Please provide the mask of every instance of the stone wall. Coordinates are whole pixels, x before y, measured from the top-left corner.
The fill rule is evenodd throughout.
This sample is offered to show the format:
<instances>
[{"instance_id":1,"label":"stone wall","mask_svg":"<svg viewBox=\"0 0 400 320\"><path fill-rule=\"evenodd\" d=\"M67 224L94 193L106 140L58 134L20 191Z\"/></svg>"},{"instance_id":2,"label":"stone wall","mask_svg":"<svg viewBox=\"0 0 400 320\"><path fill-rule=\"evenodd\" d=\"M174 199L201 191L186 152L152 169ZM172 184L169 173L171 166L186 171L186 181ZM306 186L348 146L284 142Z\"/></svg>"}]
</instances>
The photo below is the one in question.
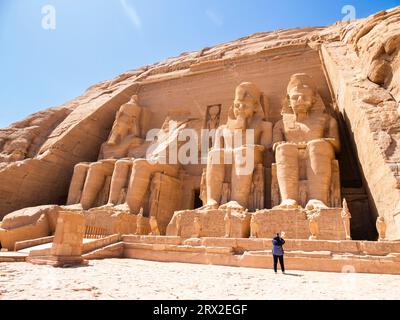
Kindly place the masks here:
<instances>
[{"instance_id":1,"label":"stone wall","mask_svg":"<svg viewBox=\"0 0 400 320\"><path fill-rule=\"evenodd\" d=\"M385 37L381 33L382 39L377 39L374 30L376 28L382 31L382 25L386 25L386 31L388 31L393 20L393 14L399 18L400 7L389 13L382 12L362 22L353 29L347 30L342 42L328 43L323 45L321 50L324 63L337 101L337 105L345 120L350 131L350 138L353 142L353 146L357 154L370 198L370 206L373 211L373 216L364 216L365 220L375 220L378 215L384 216L388 226L387 237L392 240L400 240L400 182L397 169L400 159L398 155L400 124L400 119L398 111L398 103L388 89L371 81L367 76L365 58L364 54L356 54L363 49L355 46L349 38L356 37L351 34L356 32L359 45L372 46L378 42L384 45ZM387 35L400 38L400 34L392 32Z\"/></svg>"}]
</instances>

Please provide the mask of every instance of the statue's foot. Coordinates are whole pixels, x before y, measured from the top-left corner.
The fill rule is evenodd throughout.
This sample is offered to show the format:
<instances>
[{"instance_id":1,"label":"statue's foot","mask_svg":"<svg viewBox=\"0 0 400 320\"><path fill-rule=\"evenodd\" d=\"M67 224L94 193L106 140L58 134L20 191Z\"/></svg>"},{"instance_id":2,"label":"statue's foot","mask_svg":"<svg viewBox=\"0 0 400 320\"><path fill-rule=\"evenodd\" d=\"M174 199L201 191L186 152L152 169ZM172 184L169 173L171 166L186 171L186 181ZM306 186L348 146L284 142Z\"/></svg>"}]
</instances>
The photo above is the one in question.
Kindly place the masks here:
<instances>
[{"instance_id":1,"label":"statue's foot","mask_svg":"<svg viewBox=\"0 0 400 320\"><path fill-rule=\"evenodd\" d=\"M318 200L313 199L309 201L306 206L305 209L310 211L313 210L322 209L326 209L329 207L326 204L319 200Z\"/></svg>"},{"instance_id":2,"label":"statue's foot","mask_svg":"<svg viewBox=\"0 0 400 320\"><path fill-rule=\"evenodd\" d=\"M235 201L230 201L230 202L223 205L218 208L218 209L222 210L231 209L233 211L244 212L245 210L246 209L237 202Z\"/></svg>"},{"instance_id":3,"label":"statue's foot","mask_svg":"<svg viewBox=\"0 0 400 320\"><path fill-rule=\"evenodd\" d=\"M126 211L130 211L130 209L127 203L122 203L124 204L119 204L113 207L117 210Z\"/></svg>"},{"instance_id":4,"label":"statue's foot","mask_svg":"<svg viewBox=\"0 0 400 320\"><path fill-rule=\"evenodd\" d=\"M206 205L198 209L199 210L214 210L218 209L219 206L217 202L215 201L209 201Z\"/></svg>"},{"instance_id":5,"label":"statue's foot","mask_svg":"<svg viewBox=\"0 0 400 320\"><path fill-rule=\"evenodd\" d=\"M107 203L107 204L100 207L98 208L103 209L111 208L115 206L113 203Z\"/></svg>"},{"instance_id":6,"label":"statue's foot","mask_svg":"<svg viewBox=\"0 0 400 320\"><path fill-rule=\"evenodd\" d=\"M76 211L82 211L84 210L81 204L79 202L78 204L68 205L63 206L61 207L67 210Z\"/></svg>"},{"instance_id":7,"label":"statue's foot","mask_svg":"<svg viewBox=\"0 0 400 320\"><path fill-rule=\"evenodd\" d=\"M298 209L299 207L298 202L292 199L285 199L287 200L283 200L281 204L275 207L275 209Z\"/></svg>"}]
</instances>

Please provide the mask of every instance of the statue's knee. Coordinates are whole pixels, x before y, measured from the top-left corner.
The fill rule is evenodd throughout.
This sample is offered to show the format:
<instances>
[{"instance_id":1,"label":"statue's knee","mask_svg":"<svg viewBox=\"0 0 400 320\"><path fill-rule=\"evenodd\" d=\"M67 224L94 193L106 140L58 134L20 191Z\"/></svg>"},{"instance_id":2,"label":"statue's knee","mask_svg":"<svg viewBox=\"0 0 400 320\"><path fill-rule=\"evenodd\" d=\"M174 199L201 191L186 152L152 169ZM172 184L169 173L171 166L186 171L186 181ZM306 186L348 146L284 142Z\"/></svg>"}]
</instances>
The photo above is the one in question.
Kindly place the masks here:
<instances>
[{"instance_id":1,"label":"statue's knee","mask_svg":"<svg viewBox=\"0 0 400 320\"><path fill-rule=\"evenodd\" d=\"M150 165L148 161L144 159L138 159L133 162L133 168L138 171L143 170L149 169L150 167Z\"/></svg>"},{"instance_id":2,"label":"statue's knee","mask_svg":"<svg viewBox=\"0 0 400 320\"><path fill-rule=\"evenodd\" d=\"M101 170L103 166L103 164L101 163L93 163L89 165L89 169L92 170Z\"/></svg>"},{"instance_id":3,"label":"statue's knee","mask_svg":"<svg viewBox=\"0 0 400 320\"><path fill-rule=\"evenodd\" d=\"M330 157L334 157L334 153L332 145L328 142L323 140L315 140L317 141L313 141L308 144L308 151L310 155L310 156L315 155L325 156Z\"/></svg>"},{"instance_id":4,"label":"statue's knee","mask_svg":"<svg viewBox=\"0 0 400 320\"><path fill-rule=\"evenodd\" d=\"M227 158L227 154L226 156L227 151L224 149L211 149L209 153L209 158L208 162L211 164L221 164L225 163L225 159Z\"/></svg>"},{"instance_id":5,"label":"statue's knee","mask_svg":"<svg viewBox=\"0 0 400 320\"><path fill-rule=\"evenodd\" d=\"M276 158L296 157L297 157L298 153L298 147L294 144L280 144L276 149Z\"/></svg>"},{"instance_id":6,"label":"statue's knee","mask_svg":"<svg viewBox=\"0 0 400 320\"><path fill-rule=\"evenodd\" d=\"M115 165L116 168L120 168L127 167L131 165L132 165L132 161L130 160L126 160L126 159L124 160L118 160Z\"/></svg>"},{"instance_id":7,"label":"statue's knee","mask_svg":"<svg viewBox=\"0 0 400 320\"><path fill-rule=\"evenodd\" d=\"M75 172L80 172L85 171L89 169L89 164L85 163L80 163L76 165L75 164L74 171Z\"/></svg>"},{"instance_id":8,"label":"statue's knee","mask_svg":"<svg viewBox=\"0 0 400 320\"><path fill-rule=\"evenodd\" d=\"M109 171L106 165L102 163L98 162L90 164L89 169L89 174L92 175L103 175L108 174L108 170Z\"/></svg>"}]
</instances>

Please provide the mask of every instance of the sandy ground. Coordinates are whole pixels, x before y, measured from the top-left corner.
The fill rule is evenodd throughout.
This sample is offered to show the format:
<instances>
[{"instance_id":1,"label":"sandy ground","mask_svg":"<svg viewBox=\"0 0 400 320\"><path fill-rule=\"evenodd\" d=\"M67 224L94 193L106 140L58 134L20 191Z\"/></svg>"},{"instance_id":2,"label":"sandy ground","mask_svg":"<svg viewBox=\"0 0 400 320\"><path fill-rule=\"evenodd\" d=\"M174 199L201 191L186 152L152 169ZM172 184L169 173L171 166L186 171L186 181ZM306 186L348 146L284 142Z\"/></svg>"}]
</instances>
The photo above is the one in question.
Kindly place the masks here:
<instances>
[{"instance_id":1,"label":"sandy ground","mask_svg":"<svg viewBox=\"0 0 400 320\"><path fill-rule=\"evenodd\" d=\"M345 274L293 271L286 275L280 273L276 275L270 270L170 263L162 263L122 259L112 259L100 261L91 261L88 267L58 269L46 266L36 266L26 263L0 263L0 299L101 299L133 299L172 300L179 299L202 300L221 299L238 300L304 299L399 299L400 276L361 274Z\"/></svg>"}]
</instances>

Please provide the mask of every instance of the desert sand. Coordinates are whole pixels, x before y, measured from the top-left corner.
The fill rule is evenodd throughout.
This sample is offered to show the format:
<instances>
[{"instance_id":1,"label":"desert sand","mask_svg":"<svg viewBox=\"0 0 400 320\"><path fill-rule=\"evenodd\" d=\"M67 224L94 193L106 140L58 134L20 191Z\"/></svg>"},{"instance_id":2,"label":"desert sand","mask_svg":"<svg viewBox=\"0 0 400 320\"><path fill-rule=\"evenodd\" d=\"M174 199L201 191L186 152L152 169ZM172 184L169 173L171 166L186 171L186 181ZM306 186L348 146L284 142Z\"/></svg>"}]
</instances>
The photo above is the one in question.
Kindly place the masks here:
<instances>
[{"instance_id":1,"label":"desert sand","mask_svg":"<svg viewBox=\"0 0 400 320\"><path fill-rule=\"evenodd\" d=\"M171 263L163 263L123 259L112 259L99 261L91 261L88 267L59 269L46 266L36 266L26 263L0 263L0 299L5 300L12 299L45 300L49 299L86 300L165 300L199 300L228 299L232 300L321 299L399 299L398 290L400 282L400 276L342 273L344 274L295 271L290 271L285 275L279 272L276 276L272 270Z\"/></svg>"}]
</instances>

